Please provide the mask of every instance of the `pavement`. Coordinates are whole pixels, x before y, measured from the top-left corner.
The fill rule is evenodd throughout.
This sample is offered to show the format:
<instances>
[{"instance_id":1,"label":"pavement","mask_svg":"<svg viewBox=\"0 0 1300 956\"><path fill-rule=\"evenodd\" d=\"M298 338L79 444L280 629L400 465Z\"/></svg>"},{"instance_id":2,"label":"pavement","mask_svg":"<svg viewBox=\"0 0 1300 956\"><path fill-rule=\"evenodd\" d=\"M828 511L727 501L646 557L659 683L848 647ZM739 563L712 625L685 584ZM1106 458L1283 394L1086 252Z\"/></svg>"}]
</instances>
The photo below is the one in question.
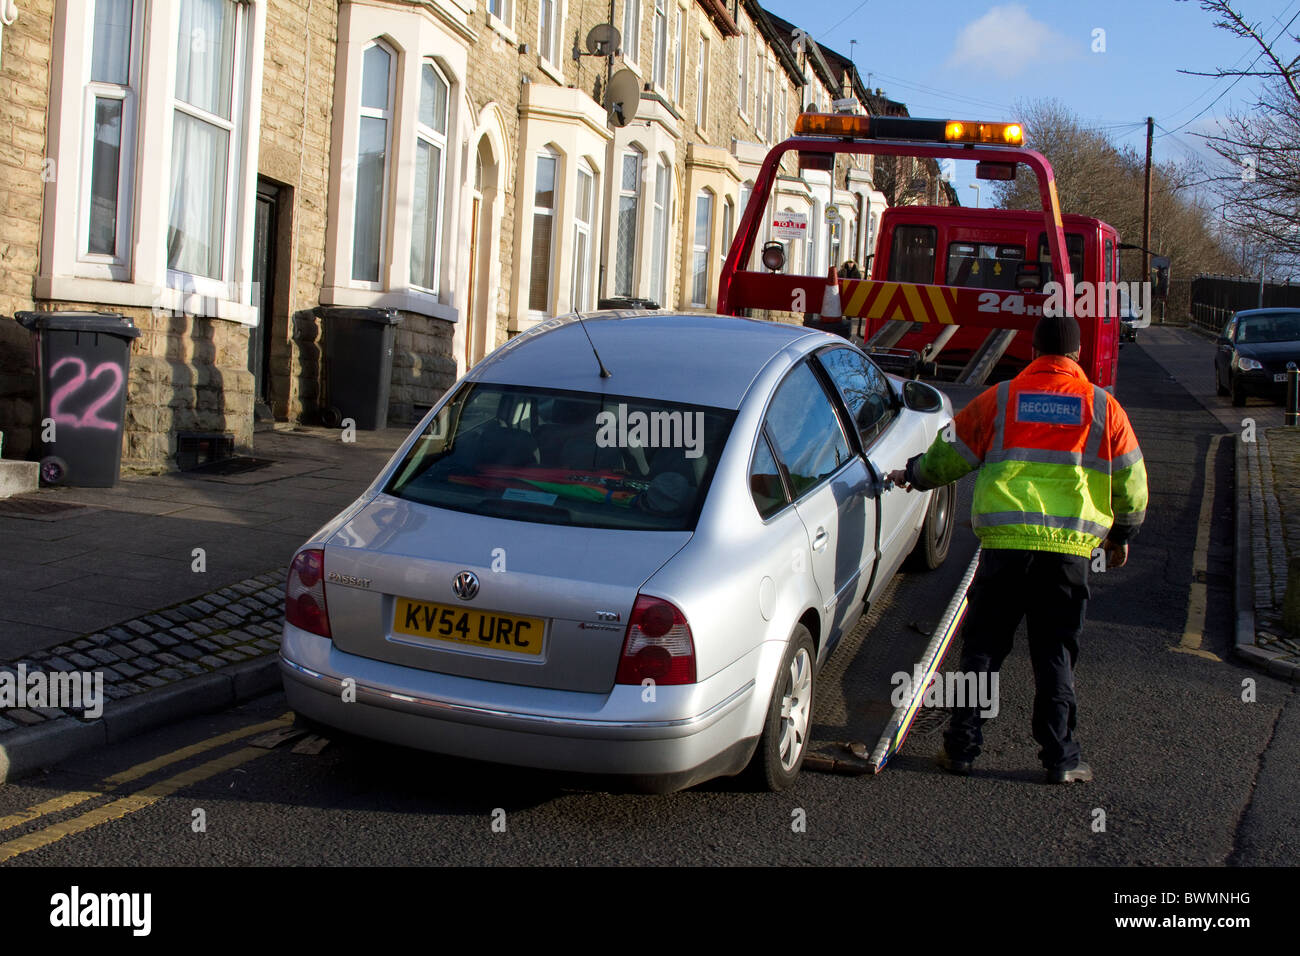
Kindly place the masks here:
<instances>
[{"instance_id":1,"label":"pavement","mask_svg":"<svg viewBox=\"0 0 1300 956\"><path fill-rule=\"evenodd\" d=\"M408 432L404 428L355 433L355 441L345 443L339 430L299 427L257 432L254 453L271 464L253 471L227 475L170 474L121 478L113 488L51 488L0 502L0 784L77 752L198 713L219 709L280 686L275 664L281 627L284 575L294 550L367 487ZM103 689L85 686L78 707L45 707L50 700L29 692L25 701L11 696L20 684L31 691L35 672L92 674ZM103 714L87 714L87 696L100 700Z\"/></svg>"},{"instance_id":2,"label":"pavement","mask_svg":"<svg viewBox=\"0 0 1300 956\"><path fill-rule=\"evenodd\" d=\"M1300 558L1300 490L1295 479L1300 473L1300 429L1284 427L1284 407L1252 397L1244 407L1233 407L1229 398L1216 396L1213 366L1213 336L1192 328L1154 326L1140 332L1142 348L1223 425L1226 434L1234 443L1234 482L1236 531L1233 550L1237 618L1234 643L1237 656L1278 676L1300 682L1300 633L1289 632L1282 622L1290 559Z\"/></svg>"},{"instance_id":3,"label":"pavement","mask_svg":"<svg viewBox=\"0 0 1300 956\"><path fill-rule=\"evenodd\" d=\"M273 462L260 470L228 475L172 474L123 478L111 489L52 488L0 502L0 757L0 783L18 778L85 750L251 699L280 685L276 669L284 572L295 549L365 489L408 432L400 429L356 433L356 441L344 443L338 430L298 427L257 432L254 453ZM1236 503L1236 549L1199 534L1194 573L1204 578L1231 556L1238 597L1235 653L1283 678L1300 681L1300 643L1280 627L1287 555L1300 555L1300 494L1289 477L1300 463L1300 439L1281 427L1282 409L1255 400L1243 410L1215 397L1208 339L1188 329L1156 327L1141 332L1141 348L1218 420L1236 441ZM48 701L7 699L4 692L36 672L94 674L102 682L102 714L86 707L50 707ZM1211 655L1184 635L1187 653ZM1153 487L1153 512L1160 491Z\"/></svg>"}]
</instances>

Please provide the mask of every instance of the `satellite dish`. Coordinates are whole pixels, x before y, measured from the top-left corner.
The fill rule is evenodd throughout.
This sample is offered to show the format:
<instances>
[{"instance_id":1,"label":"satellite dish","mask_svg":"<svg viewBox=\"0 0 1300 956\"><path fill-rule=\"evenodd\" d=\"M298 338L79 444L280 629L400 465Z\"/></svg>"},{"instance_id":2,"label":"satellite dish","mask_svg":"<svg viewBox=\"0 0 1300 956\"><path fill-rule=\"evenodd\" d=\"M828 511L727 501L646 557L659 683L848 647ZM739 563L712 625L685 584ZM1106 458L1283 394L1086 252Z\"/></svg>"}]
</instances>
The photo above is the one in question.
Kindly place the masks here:
<instances>
[{"instance_id":1,"label":"satellite dish","mask_svg":"<svg viewBox=\"0 0 1300 956\"><path fill-rule=\"evenodd\" d=\"M638 109L641 91L641 81L637 74L629 69L621 69L613 75L608 85L604 103L612 125L619 129L631 122Z\"/></svg>"},{"instance_id":2,"label":"satellite dish","mask_svg":"<svg viewBox=\"0 0 1300 956\"><path fill-rule=\"evenodd\" d=\"M586 38L586 48L589 54L599 56L605 56L612 55L619 47L621 37L617 28L610 24L599 24L591 29Z\"/></svg>"}]
</instances>

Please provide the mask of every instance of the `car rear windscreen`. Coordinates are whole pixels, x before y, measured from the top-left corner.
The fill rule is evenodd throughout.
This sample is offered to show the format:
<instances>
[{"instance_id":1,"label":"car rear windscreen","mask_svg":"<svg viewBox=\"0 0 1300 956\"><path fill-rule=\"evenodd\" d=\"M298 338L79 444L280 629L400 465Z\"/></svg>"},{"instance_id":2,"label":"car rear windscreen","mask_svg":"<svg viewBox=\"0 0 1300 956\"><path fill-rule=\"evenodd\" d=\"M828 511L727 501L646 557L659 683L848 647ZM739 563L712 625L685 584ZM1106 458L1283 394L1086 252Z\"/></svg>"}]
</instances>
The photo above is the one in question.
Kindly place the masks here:
<instances>
[{"instance_id":1,"label":"car rear windscreen","mask_svg":"<svg viewBox=\"0 0 1300 956\"><path fill-rule=\"evenodd\" d=\"M601 394L468 382L433 417L409 450L384 491L397 497L437 507L502 518L597 528L676 531L693 529L735 414L729 410Z\"/></svg>"}]
</instances>

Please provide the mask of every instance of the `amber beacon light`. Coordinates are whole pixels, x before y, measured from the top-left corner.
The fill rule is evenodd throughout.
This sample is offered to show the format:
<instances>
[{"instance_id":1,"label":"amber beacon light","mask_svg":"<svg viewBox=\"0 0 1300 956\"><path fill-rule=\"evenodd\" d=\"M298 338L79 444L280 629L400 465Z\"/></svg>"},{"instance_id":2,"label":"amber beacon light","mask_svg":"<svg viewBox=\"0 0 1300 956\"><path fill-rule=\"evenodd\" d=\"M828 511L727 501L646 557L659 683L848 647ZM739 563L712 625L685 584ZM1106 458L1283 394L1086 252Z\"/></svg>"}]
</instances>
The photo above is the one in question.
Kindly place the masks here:
<instances>
[{"instance_id":1,"label":"amber beacon light","mask_svg":"<svg viewBox=\"0 0 1300 956\"><path fill-rule=\"evenodd\" d=\"M916 142L959 143L1012 146L1023 146L1023 125L1013 122L983 122L946 120L912 117L878 116L856 114L804 112L797 116L794 131L796 136L819 136L852 139L882 139L907 140Z\"/></svg>"}]
</instances>

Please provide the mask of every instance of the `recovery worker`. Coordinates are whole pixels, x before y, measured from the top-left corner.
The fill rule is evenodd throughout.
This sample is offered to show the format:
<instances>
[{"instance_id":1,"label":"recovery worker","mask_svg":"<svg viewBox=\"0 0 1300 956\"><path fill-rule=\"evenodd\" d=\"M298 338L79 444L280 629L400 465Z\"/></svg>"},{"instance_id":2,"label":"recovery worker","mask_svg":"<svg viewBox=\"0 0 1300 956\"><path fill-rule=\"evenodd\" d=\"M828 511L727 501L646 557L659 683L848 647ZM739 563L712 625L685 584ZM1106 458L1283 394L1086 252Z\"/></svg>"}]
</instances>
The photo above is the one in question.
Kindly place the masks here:
<instances>
[{"instance_id":1,"label":"recovery worker","mask_svg":"<svg viewBox=\"0 0 1300 956\"><path fill-rule=\"evenodd\" d=\"M1016 378L987 389L957 414L926 451L889 475L895 485L923 491L948 484L979 467L972 503L972 526L982 545L979 567L969 590L960 668L981 683L1002 666L1021 620L1026 618L1029 647L1036 685L1031 728L1049 784L1092 780L1092 769L1080 759L1073 674L1089 596L1088 577L1091 564L1103 556L1106 570L1124 566L1129 546L1144 518L1148 497L1145 464L1129 419L1117 400L1089 382L1079 363L1080 329L1072 317L1045 317L1036 324L1033 337L1034 359ZM968 775L982 745L982 717L977 706L956 707L937 762L952 774Z\"/></svg>"}]
</instances>

